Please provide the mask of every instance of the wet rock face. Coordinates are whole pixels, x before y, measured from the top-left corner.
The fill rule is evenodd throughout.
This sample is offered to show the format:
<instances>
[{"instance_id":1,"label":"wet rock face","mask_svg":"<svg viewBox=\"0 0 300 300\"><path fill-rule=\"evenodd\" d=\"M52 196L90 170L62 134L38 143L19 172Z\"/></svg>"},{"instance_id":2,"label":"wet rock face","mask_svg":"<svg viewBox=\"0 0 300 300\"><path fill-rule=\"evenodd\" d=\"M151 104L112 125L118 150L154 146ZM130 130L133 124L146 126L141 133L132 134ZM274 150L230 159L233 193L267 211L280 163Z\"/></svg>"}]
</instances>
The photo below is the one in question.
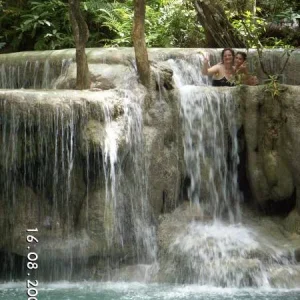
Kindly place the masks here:
<instances>
[{"instance_id":1,"label":"wet rock face","mask_svg":"<svg viewBox=\"0 0 300 300\"><path fill-rule=\"evenodd\" d=\"M300 262L300 248L297 248L295 251L295 258L297 262Z\"/></svg>"},{"instance_id":2,"label":"wet rock face","mask_svg":"<svg viewBox=\"0 0 300 300\"><path fill-rule=\"evenodd\" d=\"M145 125L144 127L146 158L148 166L149 201L156 215L173 210L178 204L178 200L180 193L180 182L183 171L183 158L182 137L181 122L179 118L180 103L179 96L173 86L171 70L157 65L151 70L155 69L156 74L160 74L160 78L152 78L155 93L152 94L150 103L144 114Z\"/></svg>"},{"instance_id":3,"label":"wet rock face","mask_svg":"<svg viewBox=\"0 0 300 300\"><path fill-rule=\"evenodd\" d=\"M284 228L290 232L291 232L297 235L300 235L300 215L297 209L295 207L295 209L291 211L287 217L285 219L284 224Z\"/></svg>"},{"instance_id":4,"label":"wet rock face","mask_svg":"<svg viewBox=\"0 0 300 300\"><path fill-rule=\"evenodd\" d=\"M125 74L132 73L132 69L128 66L124 65L120 63L121 64L89 64L89 70L91 78L91 89L98 90L108 90L116 88L122 86L126 85L126 80L128 80L130 76L120 76L121 74ZM53 84L54 88L61 89L75 89L76 81L76 64L73 62L67 70L65 74L60 75Z\"/></svg>"},{"instance_id":5,"label":"wet rock face","mask_svg":"<svg viewBox=\"0 0 300 300\"><path fill-rule=\"evenodd\" d=\"M270 206L276 207L280 202L279 209L281 208L282 212L289 213L295 204L295 199L294 192L299 189L299 177L298 175L300 170L298 145L300 137L299 125L300 107L299 88L291 86L281 86L280 95L274 97L271 92L266 90L266 86L261 86L256 88L248 88L243 97L244 104L244 127L248 158L247 167L248 177L253 195L256 202L264 208L273 210ZM297 198L299 193L296 192Z\"/></svg>"},{"instance_id":6,"label":"wet rock face","mask_svg":"<svg viewBox=\"0 0 300 300\"><path fill-rule=\"evenodd\" d=\"M271 271L270 282L273 286L277 287L290 288L296 288L299 286L300 276L300 270L299 266L293 266L292 268L288 269L286 269L282 267L273 268Z\"/></svg>"},{"instance_id":7,"label":"wet rock face","mask_svg":"<svg viewBox=\"0 0 300 300\"><path fill-rule=\"evenodd\" d=\"M135 74L124 77L129 68L123 65L115 69L111 65L104 68L95 70L96 80L100 84L88 91L56 90L49 91L15 90L0 90L0 133L2 144L0 155L0 171L6 175L1 177L0 212L0 233L7 238L1 240L0 247L6 253L11 253L26 257L27 251L24 230L35 227L39 228L39 242L37 252L41 261L58 276L64 269L53 271L53 261L58 260L65 264L70 264L74 259L81 263L97 256L100 265L105 266L108 256L113 266L120 261L124 262L136 260L135 243L139 237L133 235L138 223L134 224L134 214L144 214L148 218L146 222L155 223L161 211L173 209L178 202L182 164L181 129L179 119L179 105L177 95L172 82L172 72L164 67L154 66L154 72L160 76L152 76L153 91L147 95L144 88L138 84ZM139 191L142 180L147 180L147 188L143 197L151 204L146 213L146 205L140 202ZM71 87L72 76L60 81L61 87ZM117 183L113 182L112 176L116 176ZM120 202L115 207L114 201ZM143 168L142 174L139 168Z\"/></svg>"},{"instance_id":8,"label":"wet rock face","mask_svg":"<svg viewBox=\"0 0 300 300\"><path fill-rule=\"evenodd\" d=\"M230 224L226 222L216 222L202 215L201 209L194 206L189 203L184 203L171 213L161 217L158 229L159 255L158 257L160 266L155 279L160 282L195 283L206 285L229 287L255 287L266 286L292 288L299 286L300 265L295 263L294 255L297 259L300 239L284 231L282 227L282 221L259 217L245 207L244 224Z\"/></svg>"}]
</instances>

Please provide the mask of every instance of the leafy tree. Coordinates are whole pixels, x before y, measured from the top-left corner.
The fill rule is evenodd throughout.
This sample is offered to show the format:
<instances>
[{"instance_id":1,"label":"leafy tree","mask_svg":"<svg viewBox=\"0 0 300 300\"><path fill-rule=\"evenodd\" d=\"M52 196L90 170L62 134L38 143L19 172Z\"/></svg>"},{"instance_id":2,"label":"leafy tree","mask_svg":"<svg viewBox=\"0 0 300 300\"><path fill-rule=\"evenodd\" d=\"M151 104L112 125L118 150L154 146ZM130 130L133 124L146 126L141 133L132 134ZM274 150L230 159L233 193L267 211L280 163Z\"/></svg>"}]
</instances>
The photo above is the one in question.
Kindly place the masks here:
<instances>
[{"instance_id":1,"label":"leafy tree","mask_svg":"<svg viewBox=\"0 0 300 300\"><path fill-rule=\"evenodd\" d=\"M232 44L229 37L233 35L232 41L236 42L235 47L250 43L243 25L250 21L252 35L256 34L263 46L274 46L291 45L295 47L300 47L299 15L300 11L300 0L226 0L218 2L211 0L202 0L207 6L211 14L206 14L207 18L211 18L215 34L208 35L208 27L198 21L199 15L194 7L194 3L199 3L199 0L147 0L146 5L145 28L145 39L148 47L201 47L208 45L222 47ZM58 49L74 47L74 43L69 18L67 0L0 0L0 24L1 30L0 43L1 51L12 51ZM131 34L133 22L133 0L81 0L81 8L90 30L90 36L86 47L121 46L133 46ZM214 13L213 8L217 4L221 13ZM289 22L294 22L294 28L287 26ZM218 39L220 43L210 43L214 39ZM221 24L217 30L215 24ZM241 38L242 43L238 42Z\"/></svg>"},{"instance_id":2,"label":"leafy tree","mask_svg":"<svg viewBox=\"0 0 300 300\"><path fill-rule=\"evenodd\" d=\"M224 8L219 1L201 0L194 0L195 8L198 14L199 21L205 30L207 45L209 47L238 47L242 48L245 47L245 44L241 38L239 32L232 25L229 21L225 13Z\"/></svg>"},{"instance_id":3,"label":"leafy tree","mask_svg":"<svg viewBox=\"0 0 300 300\"><path fill-rule=\"evenodd\" d=\"M0 38L0 42L5 42L10 51L31 50L57 49L74 47L68 12L67 0L23 0L21 4L17 6L18 2L7 0L0 10L0 25L4 32ZM202 26L198 23L195 10L189 0L148 0L146 9L145 28L146 42L148 47L197 47L204 43L204 35ZM133 0L114 1L110 0L86 0L81 2L81 7L90 30L90 36L87 47L118 46L133 46L131 36L133 21Z\"/></svg>"},{"instance_id":4,"label":"leafy tree","mask_svg":"<svg viewBox=\"0 0 300 300\"><path fill-rule=\"evenodd\" d=\"M20 39L18 39L18 35L16 32L15 28L20 24L21 20L21 16L26 10L26 3L22 3L22 1L13 1L7 0L9 1L0 1L0 26L1 30L0 43L2 43L2 47L4 44L7 50L5 51L13 51L17 49L21 46L23 41Z\"/></svg>"},{"instance_id":5,"label":"leafy tree","mask_svg":"<svg viewBox=\"0 0 300 300\"><path fill-rule=\"evenodd\" d=\"M145 26L146 42L148 47L195 47L204 42L204 34L202 26L197 21L197 15L189 0L161 0L153 1L147 1L145 21ZM117 37L113 40L106 40L107 46L132 46L131 31L132 33L133 5L132 0L127 0L122 3L118 2L113 3L109 8L100 9L105 20L103 25L115 33Z\"/></svg>"},{"instance_id":6,"label":"leafy tree","mask_svg":"<svg viewBox=\"0 0 300 300\"><path fill-rule=\"evenodd\" d=\"M60 0L53 0L49 1L30 1L29 6L30 12L26 13L21 16L21 23L19 27L16 27L16 30L19 34L18 39L25 39L29 38L35 40L34 47L37 50L66 48L73 47L74 43L68 14L68 8L67 4ZM37 39L34 37L40 37Z\"/></svg>"}]
</instances>

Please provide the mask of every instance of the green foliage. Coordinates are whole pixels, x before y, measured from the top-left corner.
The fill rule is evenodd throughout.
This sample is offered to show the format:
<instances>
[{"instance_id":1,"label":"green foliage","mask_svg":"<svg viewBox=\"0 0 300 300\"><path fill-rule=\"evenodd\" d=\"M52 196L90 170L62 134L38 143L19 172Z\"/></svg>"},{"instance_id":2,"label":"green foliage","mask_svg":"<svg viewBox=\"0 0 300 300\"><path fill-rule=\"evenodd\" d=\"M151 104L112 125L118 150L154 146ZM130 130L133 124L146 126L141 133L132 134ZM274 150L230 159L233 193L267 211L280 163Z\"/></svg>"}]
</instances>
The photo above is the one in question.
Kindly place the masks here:
<instances>
[{"instance_id":1,"label":"green foliage","mask_svg":"<svg viewBox=\"0 0 300 300\"><path fill-rule=\"evenodd\" d=\"M6 43L5 42L1 42L1 41L3 38L3 36L0 36L0 49L4 47ZM3 12L3 4L1 0L0 1L0 12Z\"/></svg>"},{"instance_id":2,"label":"green foliage","mask_svg":"<svg viewBox=\"0 0 300 300\"><path fill-rule=\"evenodd\" d=\"M0 28L2 29L0 39L0 47L8 51L56 49L74 47L73 36L69 19L67 0L0 0ZM254 12L250 12L254 6L252 0L225 0L222 4L227 11L227 15L233 26L243 37L248 47L284 47L293 46L298 47L300 42L300 32L287 27L278 29L283 19L285 23L299 22L300 8L299 0L256 0L257 6L262 7ZM198 21L192 0L147 0L145 25L147 47L200 47L205 44L205 37L204 32ZM115 46L132 46L133 0L82 0L81 4L90 32L90 36L87 47ZM277 25L270 30L270 24Z\"/></svg>"},{"instance_id":3,"label":"green foliage","mask_svg":"<svg viewBox=\"0 0 300 300\"><path fill-rule=\"evenodd\" d=\"M266 27L267 23L265 19L256 15L249 11L246 11L241 15L236 12L231 12L227 11L227 15L233 26L240 34L243 37L244 41L248 48L252 48L256 47L261 44L260 40L260 36L266 31Z\"/></svg>"},{"instance_id":4,"label":"green foliage","mask_svg":"<svg viewBox=\"0 0 300 300\"><path fill-rule=\"evenodd\" d=\"M287 18L285 19L290 19L294 18L295 14L300 13L300 5L298 0L260 0L262 1L257 0L257 5L261 8L263 16L270 22L276 22L280 23L282 19Z\"/></svg>"},{"instance_id":5,"label":"green foliage","mask_svg":"<svg viewBox=\"0 0 300 300\"><path fill-rule=\"evenodd\" d=\"M188 1L174 0L165 1L161 1L164 5L161 6L159 10L159 16L157 29L160 33L157 39L162 40L165 36L165 45L171 47L199 47L199 45L203 44L205 40L204 31L202 27L198 22L196 12L193 6ZM154 26L152 32L154 32L156 28Z\"/></svg>"},{"instance_id":6,"label":"green foliage","mask_svg":"<svg viewBox=\"0 0 300 300\"><path fill-rule=\"evenodd\" d=\"M257 8L255 12L246 11L238 14L242 14L237 16L237 12L231 12L227 11L227 15L233 26L240 34L244 39L244 41L248 48L254 48L257 50L259 63L262 70L268 77L270 82L273 89L273 93L276 97L277 93L276 85L278 78L277 74L275 77L270 74L270 70L267 70L263 62L264 48L280 48L285 50L283 54L286 58L282 68L279 74L281 74L286 66L292 52L294 48L290 43L288 37L281 38L274 36L266 36L267 26L270 26L270 24L266 19L262 17L261 10L260 8Z\"/></svg>"},{"instance_id":7,"label":"green foliage","mask_svg":"<svg viewBox=\"0 0 300 300\"><path fill-rule=\"evenodd\" d=\"M228 13L229 19L234 27L240 34L243 38L247 48L282 48L286 49L293 48L291 44L291 39L287 33L284 38L273 36L265 36L268 30L269 22L265 19L257 15L250 12L251 11L247 11L243 13L238 19L236 13ZM262 10L258 8L257 11L259 12Z\"/></svg>"},{"instance_id":8,"label":"green foliage","mask_svg":"<svg viewBox=\"0 0 300 300\"><path fill-rule=\"evenodd\" d=\"M284 21L285 23L292 24L296 23L297 19L299 19L300 18L300 14L295 12L294 12L293 8L290 7L283 11L278 12L280 13L274 15L273 18L273 22L279 24Z\"/></svg>"},{"instance_id":9,"label":"green foliage","mask_svg":"<svg viewBox=\"0 0 300 300\"><path fill-rule=\"evenodd\" d=\"M2 44L2 46L9 43L13 51L17 49L19 46L21 42L18 38L18 36L15 31L14 27L20 23L20 18L23 13L24 13L24 9L21 7L15 5L11 6L4 5L4 1L1 1L0 10L0 28L2 28L1 34L0 41Z\"/></svg>"},{"instance_id":10,"label":"green foliage","mask_svg":"<svg viewBox=\"0 0 300 300\"><path fill-rule=\"evenodd\" d=\"M56 49L74 47L73 36L69 20L67 0L21 0L16 5L14 0L7 0L6 5L0 0L0 25L4 30L0 39L1 46L5 43L12 51L25 50L33 50ZM196 12L189 0L147 0L145 27L146 35L146 42L148 47L199 47L204 41L204 33L196 18ZM132 46L133 0L86 0L81 2L82 7L90 32L90 36L87 47L113 46Z\"/></svg>"},{"instance_id":11,"label":"green foliage","mask_svg":"<svg viewBox=\"0 0 300 300\"><path fill-rule=\"evenodd\" d=\"M265 88L265 91L271 93L272 97L273 98L274 98L280 95L280 91L281 92L279 83L278 79L278 75L269 75L269 77L267 81L267 84Z\"/></svg>"},{"instance_id":12,"label":"green foliage","mask_svg":"<svg viewBox=\"0 0 300 300\"><path fill-rule=\"evenodd\" d=\"M152 1L146 7L145 31L146 37L146 42L148 47L190 47L198 45L204 40L204 34L201 26L197 23L195 10L190 4L181 0L162 0L158 1ZM128 0L123 3L114 2L109 9L98 9L102 13L101 17L104 19L103 26L114 32L116 36L113 40L105 40L108 46L132 46L132 38L131 40L133 13L133 5L132 0Z\"/></svg>"},{"instance_id":13,"label":"green foliage","mask_svg":"<svg viewBox=\"0 0 300 300\"><path fill-rule=\"evenodd\" d=\"M248 48L258 46L272 48L287 48L290 46L299 46L299 38L298 31L292 28L291 25L296 26L300 19L300 5L298 0L269 0L259 1L259 0L255 2L257 6L252 6L251 11L243 9L247 5L241 5L246 3L245 1L236 3L233 0L233 3L227 5L227 15L234 28L241 34Z\"/></svg>"},{"instance_id":14,"label":"green foliage","mask_svg":"<svg viewBox=\"0 0 300 300\"><path fill-rule=\"evenodd\" d=\"M117 38L116 32L112 29L108 27L104 26L104 22L110 18L106 15L111 13L112 8L113 10L112 4L115 0L88 0L83 2L82 3L82 9L85 14L86 21L88 25L90 33L89 40L87 44L88 47L100 47L105 45L107 40L109 42Z\"/></svg>"},{"instance_id":15,"label":"green foliage","mask_svg":"<svg viewBox=\"0 0 300 300\"><path fill-rule=\"evenodd\" d=\"M29 13L23 14L21 17L21 24L14 27L19 34L18 38L21 40L30 37L33 41L36 36L40 37L35 40L34 47L35 50L50 49L55 49L71 47L74 46L68 14L67 4L60 0L56 0L46 1L38 0L29 2Z\"/></svg>"},{"instance_id":16,"label":"green foliage","mask_svg":"<svg viewBox=\"0 0 300 300\"><path fill-rule=\"evenodd\" d=\"M132 46L131 36L133 19L133 7L129 6L123 6L119 3L115 3L115 4L105 9L99 9L98 11L101 15L103 21L102 26L107 28L114 33L115 36L114 39L109 39L107 38L101 40L107 44L105 45L114 46Z\"/></svg>"}]
</instances>

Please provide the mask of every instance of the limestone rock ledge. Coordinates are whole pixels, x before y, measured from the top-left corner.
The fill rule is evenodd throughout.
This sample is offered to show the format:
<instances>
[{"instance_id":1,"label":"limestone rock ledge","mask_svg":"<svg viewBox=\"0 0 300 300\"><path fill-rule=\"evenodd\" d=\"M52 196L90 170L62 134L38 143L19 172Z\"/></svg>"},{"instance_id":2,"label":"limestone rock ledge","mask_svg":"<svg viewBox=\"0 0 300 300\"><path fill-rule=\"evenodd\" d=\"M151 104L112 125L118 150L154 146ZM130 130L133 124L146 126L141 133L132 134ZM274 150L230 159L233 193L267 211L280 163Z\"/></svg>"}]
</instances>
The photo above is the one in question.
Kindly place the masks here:
<instances>
[{"instance_id":1,"label":"limestone rock ledge","mask_svg":"<svg viewBox=\"0 0 300 300\"><path fill-rule=\"evenodd\" d=\"M300 132L300 99L298 86L290 86L280 85L280 95L277 97L273 97L272 92L267 90L267 86L248 87L246 92L242 94L242 107L241 112L243 116L243 123L245 135L247 158L247 173L252 193L255 201L261 206L270 210L271 213L276 212L276 205L281 202L281 206L282 212L289 212L294 207L296 201L298 208L300 201L300 194L299 190L300 184L300 154L299 150Z\"/></svg>"},{"instance_id":2,"label":"limestone rock ledge","mask_svg":"<svg viewBox=\"0 0 300 300\"><path fill-rule=\"evenodd\" d=\"M25 234L27 228L39 228L39 244L36 250L39 255L39 260L52 261L88 260L96 257L104 262L109 256L112 261L131 261L136 254L132 244L132 233L128 234L124 245L109 244L108 237L110 222L111 206L107 204L107 189L111 189L111 181L105 182L104 160L114 152L108 147L116 147L117 164L125 178L124 182L133 185L135 178L131 155L133 140L139 132L129 132L133 122L142 130L140 140L143 144L139 146L145 157L148 195L150 206L150 217L154 224L162 210L172 210L177 204L180 193L180 180L182 176L182 162L181 129L179 119L179 105L177 95L172 83L171 72L156 65L158 72L162 72L159 83L153 76L152 101L148 102L145 90L137 81L128 90L124 85L118 89L111 85L108 89L104 88L81 91L69 90L0 90L0 135L2 143L0 157L1 184L3 188L0 195L0 233L7 238L1 240L0 246L3 252L26 257L28 253ZM140 109L140 120L136 120L133 109ZM128 191L128 186L124 190L124 200ZM155 86L160 87L160 98ZM133 220L127 220L130 229ZM130 206L124 209L130 211Z\"/></svg>"}]
</instances>

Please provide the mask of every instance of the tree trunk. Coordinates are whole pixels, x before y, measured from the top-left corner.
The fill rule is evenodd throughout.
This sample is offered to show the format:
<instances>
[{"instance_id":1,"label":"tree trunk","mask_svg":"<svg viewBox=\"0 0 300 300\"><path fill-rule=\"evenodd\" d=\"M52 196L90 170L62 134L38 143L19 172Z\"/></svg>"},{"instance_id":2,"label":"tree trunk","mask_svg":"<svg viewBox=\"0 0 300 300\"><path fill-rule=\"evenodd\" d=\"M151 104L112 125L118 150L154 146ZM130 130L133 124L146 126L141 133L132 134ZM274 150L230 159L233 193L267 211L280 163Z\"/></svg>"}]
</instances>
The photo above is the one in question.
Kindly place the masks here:
<instances>
[{"instance_id":1,"label":"tree trunk","mask_svg":"<svg viewBox=\"0 0 300 300\"><path fill-rule=\"evenodd\" d=\"M80 0L68 0L69 4L69 11L71 23L75 41L76 51L77 74L76 81L76 89L88 89L90 86L90 79L88 66L87 59L85 51L85 45L88 40L89 36L89 30L80 9Z\"/></svg>"},{"instance_id":2,"label":"tree trunk","mask_svg":"<svg viewBox=\"0 0 300 300\"><path fill-rule=\"evenodd\" d=\"M221 5L216 0L212 1L206 0L195 0L194 5L197 12L198 19L205 31L206 39L207 43L207 47L218 48L234 48L232 47L241 48L245 48L246 44L242 40L239 35L229 22Z\"/></svg>"},{"instance_id":3,"label":"tree trunk","mask_svg":"<svg viewBox=\"0 0 300 300\"><path fill-rule=\"evenodd\" d=\"M145 0L134 0L134 16L133 33L132 35L135 54L137 68L138 74L142 84L149 89L150 83L150 67L148 57L147 49L145 39Z\"/></svg>"}]
</instances>

